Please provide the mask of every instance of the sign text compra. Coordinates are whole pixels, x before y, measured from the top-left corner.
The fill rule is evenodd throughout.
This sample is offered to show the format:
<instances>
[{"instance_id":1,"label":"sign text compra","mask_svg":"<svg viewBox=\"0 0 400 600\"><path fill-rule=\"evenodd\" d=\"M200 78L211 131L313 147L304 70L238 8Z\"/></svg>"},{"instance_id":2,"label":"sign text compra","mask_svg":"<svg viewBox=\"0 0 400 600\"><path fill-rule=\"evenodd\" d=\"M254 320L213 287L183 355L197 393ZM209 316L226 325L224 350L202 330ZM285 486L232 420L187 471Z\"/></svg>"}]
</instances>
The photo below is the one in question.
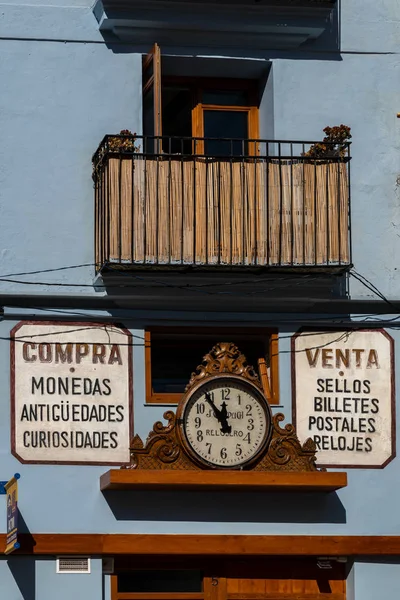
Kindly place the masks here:
<instances>
[{"instance_id":1,"label":"sign text compra","mask_svg":"<svg viewBox=\"0 0 400 600\"><path fill-rule=\"evenodd\" d=\"M14 433L14 451L19 458L25 461L46 462L122 463L129 461L131 374L131 353L130 334L120 328L79 324L56 324L26 323L16 327L12 333Z\"/></svg>"}]
</instances>

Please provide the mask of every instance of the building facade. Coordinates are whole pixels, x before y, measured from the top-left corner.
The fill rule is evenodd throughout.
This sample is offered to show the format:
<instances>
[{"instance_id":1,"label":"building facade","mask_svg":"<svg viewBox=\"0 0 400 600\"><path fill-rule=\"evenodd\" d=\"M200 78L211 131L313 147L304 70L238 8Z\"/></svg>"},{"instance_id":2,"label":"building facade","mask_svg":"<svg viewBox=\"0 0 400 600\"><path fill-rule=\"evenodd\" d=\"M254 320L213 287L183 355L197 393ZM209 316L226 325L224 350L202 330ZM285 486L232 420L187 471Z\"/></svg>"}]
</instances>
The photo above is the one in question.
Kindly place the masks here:
<instances>
[{"instance_id":1,"label":"building facade","mask_svg":"<svg viewBox=\"0 0 400 600\"><path fill-rule=\"evenodd\" d=\"M400 490L400 469L396 455L396 387L400 284L397 261L400 244L400 26L396 1L366 6L363 1L315 0L294 1L134 0L31 0L29 4L1 2L1 92L0 383L0 465L3 484L18 473L18 547L1 557L1 597L12 599L161 600L273 600L370 600L383 592L390 597L400 593L400 523L396 498ZM268 402L253 423L251 408L223 411L205 392L205 403L185 433L185 418L170 417L202 382L192 376L216 374L220 360L230 359L229 376L247 373L240 352L254 368L254 408ZM167 446L146 463L143 445L152 429ZM294 431L279 429L280 413L284 415L281 427L294 422L298 439L291 455L275 440ZM214 430L230 439L211 458ZM220 425L204 430L203 410ZM5 492L2 544L6 549L7 506ZM268 469L262 461L274 444L276 455ZM167 421L181 433L171 443ZM262 441L250 442L254 426ZM217 401L230 399L222 386Z\"/></svg>"}]
</instances>

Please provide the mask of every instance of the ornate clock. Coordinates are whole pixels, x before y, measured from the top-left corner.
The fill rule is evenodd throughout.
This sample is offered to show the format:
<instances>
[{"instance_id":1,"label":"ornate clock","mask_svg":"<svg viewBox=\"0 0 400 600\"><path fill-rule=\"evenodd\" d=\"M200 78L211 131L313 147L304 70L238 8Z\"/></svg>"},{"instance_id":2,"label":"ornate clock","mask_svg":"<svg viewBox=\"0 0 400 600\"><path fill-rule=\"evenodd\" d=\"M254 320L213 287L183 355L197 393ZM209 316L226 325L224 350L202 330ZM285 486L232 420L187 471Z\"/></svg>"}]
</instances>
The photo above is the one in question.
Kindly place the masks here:
<instances>
[{"instance_id":1,"label":"ornate clock","mask_svg":"<svg viewBox=\"0 0 400 600\"><path fill-rule=\"evenodd\" d=\"M247 364L245 357L233 343L218 343L208 353L192 375L176 412L168 411L163 415L169 422L165 425L160 421L155 423L144 445L138 434L133 439L131 445L131 464L126 468L142 470L214 470L293 471L315 471L315 444L310 438L302 446L298 441L293 425L287 424L283 429L279 424L285 417L280 413L272 415L259 378L253 367Z\"/></svg>"},{"instance_id":2,"label":"ornate clock","mask_svg":"<svg viewBox=\"0 0 400 600\"><path fill-rule=\"evenodd\" d=\"M180 437L185 448L195 461L214 468L242 468L253 462L265 449L271 435L271 413L263 394L255 384L238 375L221 373L210 377L191 387L182 400L177 413Z\"/></svg>"}]
</instances>

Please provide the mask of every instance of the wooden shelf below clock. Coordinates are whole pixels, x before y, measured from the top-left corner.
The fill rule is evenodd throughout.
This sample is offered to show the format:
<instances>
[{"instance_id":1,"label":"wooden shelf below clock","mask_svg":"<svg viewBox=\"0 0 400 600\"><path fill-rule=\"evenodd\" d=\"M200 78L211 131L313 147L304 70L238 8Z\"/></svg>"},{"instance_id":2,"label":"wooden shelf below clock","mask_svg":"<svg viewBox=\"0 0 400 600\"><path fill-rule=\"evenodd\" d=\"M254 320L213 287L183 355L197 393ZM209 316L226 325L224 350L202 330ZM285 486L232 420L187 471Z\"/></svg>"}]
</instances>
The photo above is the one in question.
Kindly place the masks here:
<instances>
[{"instance_id":1,"label":"wooden shelf below clock","mask_svg":"<svg viewBox=\"0 0 400 600\"><path fill-rule=\"evenodd\" d=\"M347 472L331 472L317 471L309 472L257 471L233 471L211 470L194 471L117 469L112 469L102 475L100 479L100 491L111 490L168 490L255 491L288 491L311 492L331 492L347 486Z\"/></svg>"}]
</instances>

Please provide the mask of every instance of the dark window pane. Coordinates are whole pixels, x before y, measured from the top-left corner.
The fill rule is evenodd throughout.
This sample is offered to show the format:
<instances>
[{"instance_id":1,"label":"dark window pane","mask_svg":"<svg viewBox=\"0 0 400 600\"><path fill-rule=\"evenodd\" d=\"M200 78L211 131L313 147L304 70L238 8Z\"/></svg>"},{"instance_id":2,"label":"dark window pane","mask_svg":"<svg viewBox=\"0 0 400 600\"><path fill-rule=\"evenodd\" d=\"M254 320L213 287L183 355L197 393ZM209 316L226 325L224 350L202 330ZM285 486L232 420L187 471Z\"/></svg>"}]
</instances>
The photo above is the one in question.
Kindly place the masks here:
<instances>
[{"instance_id":1,"label":"dark window pane","mask_svg":"<svg viewBox=\"0 0 400 600\"><path fill-rule=\"evenodd\" d=\"M208 156L240 156L247 153L247 144L243 141L248 138L248 113L240 111L230 111L204 110L204 138L240 138L235 141L211 140L205 140L205 154Z\"/></svg>"},{"instance_id":2,"label":"dark window pane","mask_svg":"<svg viewBox=\"0 0 400 600\"><path fill-rule=\"evenodd\" d=\"M202 96L202 100L203 104L210 104L224 106L248 106L248 97L246 90L204 90Z\"/></svg>"},{"instance_id":3,"label":"dark window pane","mask_svg":"<svg viewBox=\"0 0 400 600\"><path fill-rule=\"evenodd\" d=\"M150 136L149 138L143 140L143 153L153 153L155 145L154 144L154 139L152 136L154 136L154 92L152 87L143 99L143 132L145 136Z\"/></svg>"},{"instance_id":4,"label":"dark window pane","mask_svg":"<svg viewBox=\"0 0 400 600\"><path fill-rule=\"evenodd\" d=\"M146 62L148 57L143 56L142 58L143 70L143 85L146 85L154 73L154 60L150 60L150 62ZM147 65L145 68L145 63L147 63Z\"/></svg>"},{"instance_id":5,"label":"dark window pane","mask_svg":"<svg viewBox=\"0 0 400 600\"><path fill-rule=\"evenodd\" d=\"M173 136L188 137L192 137L192 103L191 90L187 88L177 87L168 87L166 86L162 88L162 122L163 136L168 136L163 141L163 150L165 153L182 154L192 154L192 144L191 140L173 139Z\"/></svg>"},{"instance_id":6,"label":"dark window pane","mask_svg":"<svg viewBox=\"0 0 400 600\"><path fill-rule=\"evenodd\" d=\"M142 571L133 571L120 573L118 576L118 592L202 592L202 574L200 571L182 570L144 570Z\"/></svg>"},{"instance_id":7,"label":"dark window pane","mask_svg":"<svg viewBox=\"0 0 400 600\"><path fill-rule=\"evenodd\" d=\"M246 356L248 363L257 369L258 359L264 357L269 365L269 336L250 337L243 334L237 335L224 332L206 335L192 334L187 334L180 336L169 336L165 334L151 333L151 367L153 392L158 393L183 393L193 371L202 361L204 355L208 353L217 342L234 342L241 352Z\"/></svg>"}]
</instances>

